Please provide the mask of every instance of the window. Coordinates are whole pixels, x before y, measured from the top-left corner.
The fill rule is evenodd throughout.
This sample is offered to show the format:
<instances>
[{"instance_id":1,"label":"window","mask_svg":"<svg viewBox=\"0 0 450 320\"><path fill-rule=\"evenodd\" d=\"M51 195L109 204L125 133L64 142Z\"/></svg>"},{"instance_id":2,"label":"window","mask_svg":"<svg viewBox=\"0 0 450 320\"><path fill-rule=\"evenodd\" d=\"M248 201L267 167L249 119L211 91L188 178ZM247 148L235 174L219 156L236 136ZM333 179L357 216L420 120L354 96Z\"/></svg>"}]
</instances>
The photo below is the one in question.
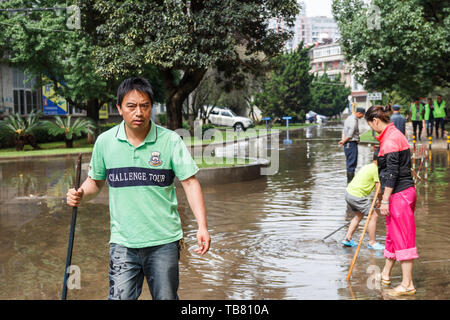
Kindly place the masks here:
<instances>
[{"instance_id":1,"label":"window","mask_svg":"<svg viewBox=\"0 0 450 320\"><path fill-rule=\"evenodd\" d=\"M221 115L223 116L230 117L232 116L230 112L226 111L222 111Z\"/></svg>"},{"instance_id":2,"label":"window","mask_svg":"<svg viewBox=\"0 0 450 320\"><path fill-rule=\"evenodd\" d=\"M14 111L22 115L30 114L34 110L42 110L42 99L40 90L35 90L36 81L35 77L30 79L21 69L13 68L13 95Z\"/></svg>"},{"instance_id":3,"label":"window","mask_svg":"<svg viewBox=\"0 0 450 320\"><path fill-rule=\"evenodd\" d=\"M210 113L210 115L218 115L219 113L220 112L216 109L213 109Z\"/></svg>"}]
</instances>

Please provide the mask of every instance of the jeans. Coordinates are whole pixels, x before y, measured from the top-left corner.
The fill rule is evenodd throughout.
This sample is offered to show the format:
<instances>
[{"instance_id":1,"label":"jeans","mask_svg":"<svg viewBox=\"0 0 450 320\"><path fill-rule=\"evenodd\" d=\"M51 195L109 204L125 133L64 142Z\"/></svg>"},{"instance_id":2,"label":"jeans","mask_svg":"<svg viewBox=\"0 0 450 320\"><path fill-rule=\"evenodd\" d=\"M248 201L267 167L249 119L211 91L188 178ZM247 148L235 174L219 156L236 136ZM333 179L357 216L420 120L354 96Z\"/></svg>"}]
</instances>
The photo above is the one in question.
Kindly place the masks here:
<instances>
[{"instance_id":1,"label":"jeans","mask_svg":"<svg viewBox=\"0 0 450 320\"><path fill-rule=\"evenodd\" d=\"M445 119L443 118L435 118L436 138L439 138L439 126L441 129L441 135L442 139L444 137L444 133Z\"/></svg>"},{"instance_id":2,"label":"jeans","mask_svg":"<svg viewBox=\"0 0 450 320\"><path fill-rule=\"evenodd\" d=\"M142 248L128 248L111 242L110 247L109 289L109 300L137 300L141 294L144 277L146 278L153 300L178 300L177 292L179 283L179 240L168 244Z\"/></svg>"},{"instance_id":3,"label":"jeans","mask_svg":"<svg viewBox=\"0 0 450 320\"><path fill-rule=\"evenodd\" d=\"M354 173L356 169L357 165L358 151L357 141L350 141L344 144L344 151L346 158L346 165L347 173Z\"/></svg>"}]
</instances>

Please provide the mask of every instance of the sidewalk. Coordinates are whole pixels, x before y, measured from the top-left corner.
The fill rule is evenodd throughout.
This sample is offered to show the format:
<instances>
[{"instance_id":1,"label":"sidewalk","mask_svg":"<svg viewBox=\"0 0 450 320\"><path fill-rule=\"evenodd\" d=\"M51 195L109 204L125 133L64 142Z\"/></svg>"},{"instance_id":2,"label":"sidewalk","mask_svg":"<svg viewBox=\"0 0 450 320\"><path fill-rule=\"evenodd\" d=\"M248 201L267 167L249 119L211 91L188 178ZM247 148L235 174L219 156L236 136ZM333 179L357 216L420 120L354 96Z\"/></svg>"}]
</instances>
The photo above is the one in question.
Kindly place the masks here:
<instances>
[{"instance_id":1,"label":"sidewalk","mask_svg":"<svg viewBox=\"0 0 450 320\"><path fill-rule=\"evenodd\" d=\"M433 129L432 146L432 150L447 150L447 135L450 134L446 131L444 131L444 139L438 138L440 139L436 139L435 135L435 131ZM429 144L428 138L426 132L426 128L424 125L421 135L421 139L420 141L416 139L416 146L419 145L424 145L428 146ZM407 121L406 126L406 136L411 145L412 145L413 130L412 123ZM440 129L439 132L440 134Z\"/></svg>"}]
</instances>

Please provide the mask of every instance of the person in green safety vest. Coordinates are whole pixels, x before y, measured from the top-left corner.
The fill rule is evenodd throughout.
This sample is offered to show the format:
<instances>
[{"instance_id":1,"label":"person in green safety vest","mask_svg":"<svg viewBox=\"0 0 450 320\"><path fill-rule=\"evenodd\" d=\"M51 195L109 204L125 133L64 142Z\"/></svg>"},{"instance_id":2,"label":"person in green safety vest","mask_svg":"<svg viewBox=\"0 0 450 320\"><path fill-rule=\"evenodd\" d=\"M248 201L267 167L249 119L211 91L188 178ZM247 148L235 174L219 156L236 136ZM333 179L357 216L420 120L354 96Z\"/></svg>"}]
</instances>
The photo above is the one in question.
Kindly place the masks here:
<instances>
[{"instance_id":1,"label":"person in green safety vest","mask_svg":"<svg viewBox=\"0 0 450 320\"><path fill-rule=\"evenodd\" d=\"M446 102L443 100L441 95L437 95L437 99L434 102L434 110L433 112L435 121L436 135L437 140L439 137L439 126L441 129L441 138L444 139L444 131L446 115Z\"/></svg>"},{"instance_id":2,"label":"person in green safety vest","mask_svg":"<svg viewBox=\"0 0 450 320\"><path fill-rule=\"evenodd\" d=\"M413 128L413 133L416 138L420 141L421 139L421 134L423 127L422 123L423 117L423 113L424 109L422 103L420 103L419 99L415 99L414 103L412 104L411 105L409 113L409 116L412 122ZM418 132L418 136L417 133L417 128L419 129Z\"/></svg>"},{"instance_id":3,"label":"person in green safety vest","mask_svg":"<svg viewBox=\"0 0 450 320\"><path fill-rule=\"evenodd\" d=\"M424 119L426 123L426 127L427 137L431 137L432 135L434 124L434 117L433 110L434 112L434 107L433 103L432 98L428 98L427 100L427 104L425 105L424 112Z\"/></svg>"}]
</instances>

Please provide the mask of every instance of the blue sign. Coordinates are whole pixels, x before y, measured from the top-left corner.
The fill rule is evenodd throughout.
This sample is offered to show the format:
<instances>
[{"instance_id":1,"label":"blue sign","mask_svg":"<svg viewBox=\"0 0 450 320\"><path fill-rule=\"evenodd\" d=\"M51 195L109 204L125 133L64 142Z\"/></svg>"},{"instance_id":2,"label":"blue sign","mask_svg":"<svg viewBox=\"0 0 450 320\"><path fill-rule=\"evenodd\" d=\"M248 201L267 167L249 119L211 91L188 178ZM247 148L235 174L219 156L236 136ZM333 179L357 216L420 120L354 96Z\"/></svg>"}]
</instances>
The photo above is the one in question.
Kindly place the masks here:
<instances>
[{"instance_id":1,"label":"blue sign","mask_svg":"<svg viewBox=\"0 0 450 320\"><path fill-rule=\"evenodd\" d=\"M290 116L285 116L281 118L284 120L290 120L293 118Z\"/></svg>"},{"instance_id":2,"label":"blue sign","mask_svg":"<svg viewBox=\"0 0 450 320\"><path fill-rule=\"evenodd\" d=\"M261 119L264 121L268 121L272 119L269 117L265 117Z\"/></svg>"}]
</instances>

